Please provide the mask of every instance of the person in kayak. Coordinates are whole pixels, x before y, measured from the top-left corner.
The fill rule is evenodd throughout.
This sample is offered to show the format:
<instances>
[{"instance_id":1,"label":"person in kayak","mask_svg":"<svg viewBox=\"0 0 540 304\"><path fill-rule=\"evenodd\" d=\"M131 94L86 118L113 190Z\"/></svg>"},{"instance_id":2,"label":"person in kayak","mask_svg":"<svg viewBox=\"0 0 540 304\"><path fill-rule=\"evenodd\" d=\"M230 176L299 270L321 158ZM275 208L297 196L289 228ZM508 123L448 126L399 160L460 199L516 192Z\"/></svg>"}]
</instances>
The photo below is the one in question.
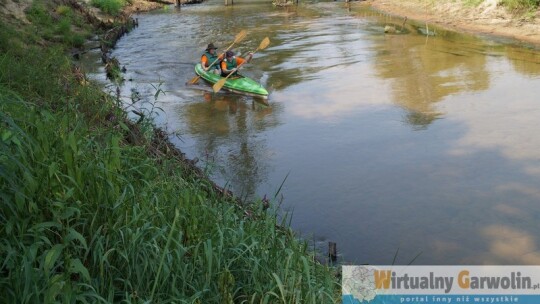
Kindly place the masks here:
<instances>
[{"instance_id":1,"label":"person in kayak","mask_svg":"<svg viewBox=\"0 0 540 304\"><path fill-rule=\"evenodd\" d=\"M201 57L201 65L203 69L207 72L209 72L220 75L220 65L221 59L222 61L224 57L222 53L219 57L217 54L217 47L212 43L210 43Z\"/></svg>"},{"instance_id":2,"label":"person in kayak","mask_svg":"<svg viewBox=\"0 0 540 304\"><path fill-rule=\"evenodd\" d=\"M231 76L237 75L237 71L238 67L244 63L248 63L252 60L253 53L249 53L245 60L243 57L237 57L233 51L227 51L226 54L225 58L221 63L221 76L226 78L229 74L233 73Z\"/></svg>"}]
</instances>

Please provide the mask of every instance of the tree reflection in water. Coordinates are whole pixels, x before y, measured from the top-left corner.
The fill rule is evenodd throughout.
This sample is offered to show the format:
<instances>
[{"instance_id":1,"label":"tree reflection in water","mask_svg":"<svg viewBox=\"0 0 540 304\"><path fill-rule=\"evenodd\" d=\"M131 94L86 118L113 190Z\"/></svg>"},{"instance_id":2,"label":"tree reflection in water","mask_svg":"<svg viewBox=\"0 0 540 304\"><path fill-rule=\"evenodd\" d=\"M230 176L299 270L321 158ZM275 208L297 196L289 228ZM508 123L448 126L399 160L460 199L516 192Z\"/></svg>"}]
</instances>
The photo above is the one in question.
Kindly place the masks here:
<instances>
[{"instance_id":1,"label":"tree reflection in water","mask_svg":"<svg viewBox=\"0 0 540 304\"><path fill-rule=\"evenodd\" d=\"M280 124L276 110L280 111L279 107L272 107L264 105L254 100L254 98L230 94L212 94L205 91L201 102L186 103L181 113L185 116L188 131L195 139L197 154L208 156L209 165L217 166L217 170L211 172L212 176L225 184L233 190L238 197L251 198L262 194L256 193L258 186L267 179L269 153L263 132Z\"/></svg>"}]
</instances>

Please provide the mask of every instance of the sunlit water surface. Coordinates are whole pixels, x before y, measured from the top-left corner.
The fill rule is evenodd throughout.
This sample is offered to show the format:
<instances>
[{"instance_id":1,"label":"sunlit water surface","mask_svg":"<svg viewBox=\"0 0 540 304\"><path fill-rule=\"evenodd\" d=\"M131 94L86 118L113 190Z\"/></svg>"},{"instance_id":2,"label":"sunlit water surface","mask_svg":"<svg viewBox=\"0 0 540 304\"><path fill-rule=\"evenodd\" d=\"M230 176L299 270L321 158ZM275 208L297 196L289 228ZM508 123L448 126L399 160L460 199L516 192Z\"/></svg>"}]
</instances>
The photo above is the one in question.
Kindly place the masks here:
<instances>
[{"instance_id":1,"label":"sunlit water surface","mask_svg":"<svg viewBox=\"0 0 540 304\"><path fill-rule=\"evenodd\" d=\"M401 28L402 20L369 10L364 3L322 2L277 9L266 1L237 0L234 6L224 7L222 1L208 1L204 4L164 10L138 16L140 26L120 40L112 54L127 68L121 94L128 101L134 92L143 98L135 107L154 105L158 124L169 131L174 142L188 157L201 159L199 165L210 170L219 184L228 185L240 197L272 197L281 186L282 210L292 212L292 227L323 251L328 241L337 242L341 260L351 263L390 264L397 252L397 263L429 264L540 264L540 53L533 48L487 37L462 35L408 22ZM225 93L211 94L211 87L201 80L198 85L185 85L194 75L193 67L207 43L214 41L223 51L243 28L249 32L247 38L233 48L236 52L245 53L256 48L264 37L270 37L271 45L258 53L243 73L262 83L270 92L268 108L254 98ZM384 34L384 26L392 23L402 34ZM154 101L157 90L165 91ZM96 77L103 79L101 67Z\"/></svg>"}]
</instances>

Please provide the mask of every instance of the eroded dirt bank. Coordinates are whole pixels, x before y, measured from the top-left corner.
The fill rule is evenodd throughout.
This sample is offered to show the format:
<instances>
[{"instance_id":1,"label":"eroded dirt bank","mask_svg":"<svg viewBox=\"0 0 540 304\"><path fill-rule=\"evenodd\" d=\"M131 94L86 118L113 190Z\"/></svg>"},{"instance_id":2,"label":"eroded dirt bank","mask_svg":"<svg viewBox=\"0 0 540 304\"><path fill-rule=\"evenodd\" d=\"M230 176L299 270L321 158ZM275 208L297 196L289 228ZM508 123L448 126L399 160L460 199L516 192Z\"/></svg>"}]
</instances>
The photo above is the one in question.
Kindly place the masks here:
<instances>
[{"instance_id":1,"label":"eroded dirt bank","mask_svg":"<svg viewBox=\"0 0 540 304\"><path fill-rule=\"evenodd\" d=\"M477 6L466 6L460 1L407 0L368 0L367 4L378 10L394 15L438 25L445 28L469 32L483 33L520 40L540 47L540 11L525 13L514 13L510 12L504 7L499 4L500 0L486 0L481 4Z\"/></svg>"}]
</instances>

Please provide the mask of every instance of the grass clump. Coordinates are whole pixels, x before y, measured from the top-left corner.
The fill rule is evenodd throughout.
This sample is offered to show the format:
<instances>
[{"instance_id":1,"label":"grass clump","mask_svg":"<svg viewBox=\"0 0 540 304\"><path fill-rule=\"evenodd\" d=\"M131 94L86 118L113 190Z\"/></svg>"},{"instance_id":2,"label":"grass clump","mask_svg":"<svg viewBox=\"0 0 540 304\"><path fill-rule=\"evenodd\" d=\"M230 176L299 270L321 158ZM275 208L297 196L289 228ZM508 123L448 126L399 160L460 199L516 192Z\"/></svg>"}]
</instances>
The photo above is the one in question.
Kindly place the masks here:
<instances>
[{"instance_id":1,"label":"grass clump","mask_svg":"<svg viewBox=\"0 0 540 304\"><path fill-rule=\"evenodd\" d=\"M501 0L501 4L505 6L511 10L523 10L528 11L537 9L540 4L540 0Z\"/></svg>"},{"instance_id":2,"label":"grass clump","mask_svg":"<svg viewBox=\"0 0 540 304\"><path fill-rule=\"evenodd\" d=\"M73 64L64 54L65 46L44 48L22 44L26 46L16 49L3 45L5 52L0 54L0 231L0 293L6 303L43 303L62 302L105 303L332 303L338 300L339 287L331 269L315 262L305 242L301 241L279 220L275 211L265 211L260 201L247 208L237 205L213 190L210 183L194 174L180 163L173 154L155 153L155 138L144 139L137 135L145 133L141 126L127 121L125 113L117 107L115 99L102 93L100 88L80 84L73 73ZM15 41L26 38L11 29L0 34L1 41ZM46 21L47 16L38 11L33 15Z\"/></svg>"},{"instance_id":3,"label":"grass clump","mask_svg":"<svg viewBox=\"0 0 540 304\"><path fill-rule=\"evenodd\" d=\"M29 20L32 23L34 32L37 34L37 38L56 43L62 43L71 47L82 47L85 41L85 36L90 36L88 26L84 24L81 16L74 14L72 9L65 5L60 5L53 9L53 3L41 1L34 1L26 13Z\"/></svg>"},{"instance_id":4,"label":"grass clump","mask_svg":"<svg viewBox=\"0 0 540 304\"><path fill-rule=\"evenodd\" d=\"M69 6L63 5L59 5L55 10L55 11L58 15L65 16L71 16L72 14L72 10Z\"/></svg>"},{"instance_id":5,"label":"grass clump","mask_svg":"<svg viewBox=\"0 0 540 304\"><path fill-rule=\"evenodd\" d=\"M91 0L91 4L96 7L100 9L104 12L113 15L118 15L123 7L128 3L124 0Z\"/></svg>"}]
</instances>

